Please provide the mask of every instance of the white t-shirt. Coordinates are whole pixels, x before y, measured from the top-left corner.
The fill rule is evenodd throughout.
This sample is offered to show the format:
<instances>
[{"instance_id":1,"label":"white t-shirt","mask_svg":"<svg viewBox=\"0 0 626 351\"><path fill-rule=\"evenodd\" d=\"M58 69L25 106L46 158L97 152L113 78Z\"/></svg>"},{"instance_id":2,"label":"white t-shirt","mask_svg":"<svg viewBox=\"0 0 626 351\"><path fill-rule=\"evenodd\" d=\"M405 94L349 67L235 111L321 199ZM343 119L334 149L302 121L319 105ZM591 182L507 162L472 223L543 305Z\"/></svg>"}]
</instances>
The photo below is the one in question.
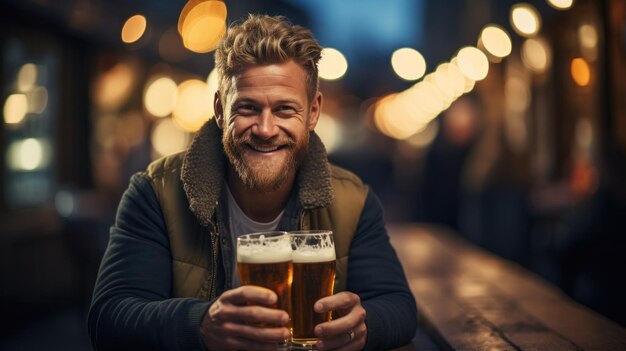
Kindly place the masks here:
<instances>
[{"instance_id":1,"label":"white t-shirt","mask_svg":"<svg viewBox=\"0 0 626 351\"><path fill-rule=\"evenodd\" d=\"M240 286L240 283L236 267L236 259L237 255L236 250L236 238L242 235L258 232L267 231L275 231L284 213L284 208L276 218L271 221L266 223L254 221L247 216L239 206L233 196L228 186L226 187L227 193L228 211L229 225L231 236L233 251L233 280L232 278L233 288Z\"/></svg>"}]
</instances>

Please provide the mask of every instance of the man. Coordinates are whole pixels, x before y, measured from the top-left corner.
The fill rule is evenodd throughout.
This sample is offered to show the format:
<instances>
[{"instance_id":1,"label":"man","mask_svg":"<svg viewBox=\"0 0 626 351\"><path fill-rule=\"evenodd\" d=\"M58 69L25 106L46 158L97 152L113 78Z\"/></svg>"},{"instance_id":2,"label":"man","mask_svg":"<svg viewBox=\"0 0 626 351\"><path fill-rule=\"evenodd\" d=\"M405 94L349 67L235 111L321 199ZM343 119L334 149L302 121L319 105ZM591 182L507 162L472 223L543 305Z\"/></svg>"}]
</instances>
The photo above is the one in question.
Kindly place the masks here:
<instances>
[{"instance_id":1,"label":"man","mask_svg":"<svg viewBox=\"0 0 626 351\"><path fill-rule=\"evenodd\" d=\"M401 267L388 240L379 201L355 175L329 164L324 147L314 131L322 106L322 95L318 90L317 64L322 50L307 28L291 25L283 17L251 16L245 21L229 28L214 56L220 79L214 102L216 116L202 128L187 151L155 161L145 172L135 175L119 206L116 222L111 231L109 245L101 266L89 316L89 332L95 349L236 350L272 350L289 336L287 312L270 308L277 296L268 290L252 286L240 286L236 278L234 245L236 236L262 230L331 229L335 235L337 259L337 276L334 295L320 300L314 305L317 313L333 311L334 320L316 326L315 331L320 340L317 345L321 350L382 350L410 342L416 328L416 308Z\"/></svg>"}]
</instances>

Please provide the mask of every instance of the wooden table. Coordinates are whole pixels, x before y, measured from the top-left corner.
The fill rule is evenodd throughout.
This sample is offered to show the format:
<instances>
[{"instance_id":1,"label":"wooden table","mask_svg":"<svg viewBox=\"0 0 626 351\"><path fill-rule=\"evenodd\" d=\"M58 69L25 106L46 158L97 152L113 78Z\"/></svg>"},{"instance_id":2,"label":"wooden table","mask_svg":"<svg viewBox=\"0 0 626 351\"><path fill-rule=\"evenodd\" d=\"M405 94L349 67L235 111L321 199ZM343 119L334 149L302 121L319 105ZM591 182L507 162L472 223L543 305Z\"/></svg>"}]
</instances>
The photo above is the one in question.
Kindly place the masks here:
<instances>
[{"instance_id":1,"label":"wooden table","mask_svg":"<svg viewBox=\"0 0 626 351\"><path fill-rule=\"evenodd\" d=\"M416 300L420 324L413 342L401 350L604 350L626 350L626 329L572 300L555 287L532 273L515 264L478 248L442 228L430 226L406 225L389 228L391 241L397 252Z\"/></svg>"}]
</instances>

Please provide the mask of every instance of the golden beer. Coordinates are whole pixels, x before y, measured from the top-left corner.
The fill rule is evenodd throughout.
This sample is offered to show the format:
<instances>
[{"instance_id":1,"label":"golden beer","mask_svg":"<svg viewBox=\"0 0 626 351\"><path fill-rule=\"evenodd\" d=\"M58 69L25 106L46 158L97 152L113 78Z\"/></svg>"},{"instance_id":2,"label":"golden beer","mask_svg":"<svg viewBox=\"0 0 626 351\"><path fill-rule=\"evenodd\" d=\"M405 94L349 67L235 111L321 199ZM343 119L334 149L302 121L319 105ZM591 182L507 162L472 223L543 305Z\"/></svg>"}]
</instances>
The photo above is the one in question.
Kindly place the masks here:
<instances>
[{"instance_id":1,"label":"golden beer","mask_svg":"<svg viewBox=\"0 0 626 351\"><path fill-rule=\"evenodd\" d=\"M336 266L335 253L332 232L328 231L313 231L309 232L290 232L294 250L293 255L292 312L292 349L311 349L318 340L315 336L314 329L316 325L331 320L331 312L323 313L314 312L314 304L320 299L333 294Z\"/></svg>"},{"instance_id":2,"label":"golden beer","mask_svg":"<svg viewBox=\"0 0 626 351\"><path fill-rule=\"evenodd\" d=\"M276 304L272 307L287 311L291 317L291 293L290 289L292 280L293 268L291 260L282 262L260 263L250 263L238 262L237 267L240 279L242 285L253 285L265 287L275 292L278 298Z\"/></svg>"},{"instance_id":3,"label":"golden beer","mask_svg":"<svg viewBox=\"0 0 626 351\"><path fill-rule=\"evenodd\" d=\"M237 241L237 268L240 280L242 285L251 285L260 286L274 291L277 295L277 303L272 307L284 310L291 316L291 287L293 274L292 253L289 236L284 232L267 232L250 234L239 237Z\"/></svg>"}]
</instances>

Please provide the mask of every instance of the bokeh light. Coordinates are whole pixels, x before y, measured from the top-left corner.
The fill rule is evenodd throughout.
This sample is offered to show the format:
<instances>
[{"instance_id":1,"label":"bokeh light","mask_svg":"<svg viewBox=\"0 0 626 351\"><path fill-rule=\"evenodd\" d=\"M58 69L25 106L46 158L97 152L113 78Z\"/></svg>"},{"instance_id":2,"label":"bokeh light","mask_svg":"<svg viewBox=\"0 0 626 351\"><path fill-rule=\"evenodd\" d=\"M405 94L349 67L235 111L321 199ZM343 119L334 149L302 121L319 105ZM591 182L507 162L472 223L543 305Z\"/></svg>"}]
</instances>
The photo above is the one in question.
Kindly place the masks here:
<instances>
[{"instance_id":1,"label":"bokeh light","mask_svg":"<svg viewBox=\"0 0 626 351\"><path fill-rule=\"evenodd\" d=\"M465 76L475 81L483 80L487 76L489 69L489 63L485 54L480 50L474 47L468 46L461 49L456 57L458 66Z\"/></svg>"},{"instance_id":2,"label":"bokeh light","mask_svg":"<svg viewBox=\"0 0 626 351\"><path fill-rule=\"evenodd\" d=\"M589 24L582 24L578 29L578 37L582 53L585 58L594 62L597 58L598 34L596 29L593 25Z\"/></svg>"},{"instance_id":3,"label":"bokeh light","mask_svg":"<svg viewBox=\"0 0 626 351\"><path fill-rule=\"evenodd\" d=\"M375 125L380 132L392 138L399 140L405 140L426 127L429 119L424 117L426 113L417 107L407 92L396 94L392 94L384 97L376 103L374 111L374 119Z\"/></svg>"},{"instance_id":4,"label":"bokeh light","mask_svg":"<svg viewBox=\"0 0 626 351\"><path fill-rule=\"evenodd\" d=\"M28 112L39 114L43 113L47 106L48 100L48 90L44 87L38 86L33 89L27 94L28 106Z\"/></svg>"},{"instance_id":5,"label":"bokeh light","mask_svg":"<svg viewBox=\"0 0 626 351\"><path fill-rule=\"evenodd\" d=\"M466 82L467 78L463 74L458 65L456 61L451 61L447 67L447 75L453 89L453 96L458 97L464 93L465 91Z\"/></svg>"},{"instance_id":6,"label":"bokeh light","mask_svg":"<svg viewBox=\"0 0 626 351\"><path fill-rule=\"evenodd\" d=\"M68 217L74 212L75 204L74 197L70 191L64 190L59 190L55 196L55 207L59 214L64 217Z\"/></svg>"},{"instance_id":7,"label":"bokeh light","mask_svg":"<svg viewBox=\"0 0 626 351\"><path fill-rule=\"evenodd\" d=\"M179 17L178 26L178 30L182 38L184 46L191 51L199 53L206 53L215 49L226 30L226 25L227 11L226 4L222 1L215 0L205 1L190 0L183 8Z\"/></svg>"},{"instance_id":8,"label":"bokeh light","mask_svg":"<svg viewBox=\"0 0 626 351\"><path fill-rule=\"evenodd\" d=\"M525 80L519 76L512 75L506 79L504 92L505 96L506 104L508 111L512 112L521 113L525 111L530 104L531 95L530 94L530 90L527 85Z\"/></svg>"},{"instance_id":9,"label":"bokeh light","mask_svg":"<svg viewBox=\"0 0 626 351\"><path fill-rule=\"evenodd\" d=\"M388 95L378 100L374 105L374 124L378 131L387 136L391 136L391 133L388 129L387 124L387 119L390 114L387 110L389 109L389 102L393 100L398 93Z\"/></svg>"},{"instance_id":10,"label":"bokeh light","mask_svg":"<svg viewBox=\"0 0 626 351\"><path fill-rule=\"evenodd\" d=\"M159 77L150 83L144 94L144 106L149 113L157 117L165 117L171 114L175 106L178 95L178 88L175 82L170 77Z\"/></svg>"},{"instance_id":11,"label":"bokeh light","mask_svg":"<svg viewBox=\"0 0 626 351\"><path fill-rule=\"evenodd\" d=\"M19 171L31 171L45 166L45 149L42 141L34 138L25 139L16 141L10 144L7 151L7 161L9 168Z\"/></svg>"},{"instance_id":12,"label":"bokeh light","mask_svg":"<svg viewBox=\"0 0 626 351\"><path fill-rule=\"evenodd\" d=\"M451 99L454 95L454 88L451 81L448 77L447 71L448 69L449 63L443 63L438 66L436 70L433 74L433 78L432 81L435 85L442 93L446 99Z\"/></svg>"},{"instance_id":13,"label":"bokeh light","mask_svg":"<svg viewBox=\"0 0 626 351\"><path fill-rule=\"evenodd\" d=\"M178 87L178 97L173 112L173 116L175 123L185 131L194 132L200 129L201 126L213 116L213 98L210 94L207 84L203 81L196 79L192 79L181 83Z\"/></svg>"},{"instance_id":14,"label":"bokeh light","mask_svg":"<svg viewBox=\"0 0 626 351\"><path fill-rule=\"evenodd\" d=\"M147 24L147 20L143 15L137 14L127 19L123 26L121 33L121 38L124 43L133 43L137 41L142 37L146 30Z\"/></svg>"},{"instance_id":15,"label":"bokeh light","mask_svg":"<svg viewBox=\"0 0 626 351\"><path fill-rule=\"evenodd\" d=\"M539 14L535 7L527 3L520 3L515 5L511 9L510 18L513 29L520 35L526 37L530 37L538 33L541 27L541 19Z\"/></svg>"},{"instance_id":16,"label":"bokeh light","mask_svg":"<svg viewBox=\"0 0 626 351\"><path fill-rule=\"evenodd\" d=\"M551 63L551 51L546 41L540 38L531 38L526 40L525 40L522 46L522 61L527 68L537 73L544 73Z\"/></svg>"},{"instance_id":17,"label":"bokeh light","mask_svg":"<svg viewBox=\"0 0 626 351\"><path fill-rule=\"evenodd\" d=\"M464 81L464 87L462 93L463 95L472 91L475 85L475 81L472 79L466 76L461 70L458 63L458 59L459 58L455 57L450 61L450 67L456 67L461 74L462 77Z\"/></svg>"},{"instance_id":18,"label":"bokeh light","mask_svg":"<svg viewBox=\"0 0 626 351\"><path fill-rule=\"evenodd\" d=\"M422 130L405 140L406 143L412 147L418 149L422 149L430 145L434 140L436 136L439 129L439 124L438 120L433 120Z\"/></svg>"},{"instance_id":19,"label":"bokeh light","mask_svg":"<svg viewBox=\"0 0 626 351\"><path fill-rule=\"evenodd\" d=\"M573 4L574 0L547 0L548 4L554 8L557 9L561 10L565 10L571 8Z\"/></svg>"},{"instance_id":20,"label":"bokeh light","mask_svg":"<svg viewBox=\"0 0 626 351\"><path fill-rule=\"evenodd\" d=\"M5 102L3 110L4 119L5 123L10 124L17 124L21 122L24 118L28 110L28 104L26 95L22 94L13 94L8 96Z\"/></svg>"},{"instance_id":21,"label":"bokeh light","mask_svg":"<svg viewBox=\"0 0 626 351\"><path fill-rule=\"evenodd\" d=\"M444 97L434 83L427 81L423 81L409 90L415 104L429 116L433 118L443 110L445 104Z\"/></svg>"},{"instance_id":22,"label":"bokeh light","mask_svg":"<svg viewBox=\"0 0 626 351\"><path fill-rule=\"evenodd\" d=\"M323 48L320 61L318 65L319 73L319 77L326 80L335 80L340 78L344 76L347 71L348 67L348 63L345 57L339 50L332 48Z\"/></svg>"},{"instance_id":23,"label":"bokeh light","mask_svg":"<svg viewBox=\"0 0 626 351\"><path fill-rule=\"evenodd\" d=\"M328 153L331 153L337 149L340 144L341 140L341 132L340 127L338 123L334 118L329 115L325 113L321 113L316 126L315 131L318 135L322 141Z\"/></svg>"},{"instance_id":24,"label":"bokeh light","mask_svg":"<svg viewBox=\"0 0 626 351\"><path fill-rule=\"evenodd\" d=\"M593 25L585 24L580 26L578 30L579 40L582 47L587 48L596 48L598 40L598 35L596 29Z\"/></svg>"},{"instance_id":25,"label":"bokeh light","mask_svg":"<svg viewBox=\"0 0 626 351\"><path fill-rule=\"evenodd\" d=\"M466 77L465 78L465 84L464 88L463 93L468 93L472 91L474 89L475 85L475 81Z\"/></svg>"},{"instance_id":26,"label":"bokeh light","mask_svg":"<svg viewBox=\"0 0 626 351\"><path fill-rule=\"evenodd\" d=\"M421 53L414 49L410 48L402 48L397 50L392 54L391 61L392 67L394 71L400 78L411 81L416 80L422 77L426 70L426 62Z\"/></svg>"},{"instance_id":27,"label":"bokeh light","mask_svg":"<svg viewBox=\"0 0 626 351\"><path fill-rule=\"evenodd\" d=\"M507 56L511 53L512 49L512 45L511 40L507 32L501 27L496 25L491 24L484 27L481 33L480 37L483 44L486 50L492 55L496 57L502 58Z\"/></svg>"},{"instance_id":28,"label":"bokeh light","mask_svg":"<svg viewBox=\"0 0 626 351\"><path fill-rule=\"evenodd\" d=\"M184 150L187 146L188 142L188 134L176 126L170 117L158 121L155 126L151 134L151 143L154 150L157 154L157 156L163 156Z\"/></svg>"},{"instance_id":29,"label":"bokeh light","mask_svg":"<svg viewBox=\"0 0 626 351\"><path fill-rule=\"evenodd\" d=\"M589 66L587 62L582 58L574 58L571 62L571 74L572 78L577 85L582 86L586 86L589 84L591 76L591 71Z\"/></svg>"},{"instance_id":30,"label":"bokeh light","mask_svg":"<svg viewBox=\"0 0 626 351\"><path fill-rule=\"evenodd\" d=\"M218 74L217 69L213 68L207 77L206 82L209 92L211 107L212 114L214 114L213 107L214 96L218 89Z\"/></svg>"},{"instance_id":31,"label":"bokeh light","mask_svg":"<svg viewBox=\"0 0 626 351\"><path fill-rule=\"evenodd\" d=\"M594 140L594 129L592 124L589 118L581 118L577 121L575 130L576 142L578 146L584 149L588 149L592 147Z\"/></svg>"},{"instance_id":32,"label":"bokeh light","mask_svg":"<svg viewBox=\"0 0 626 351\"><path fill-rule=\"evenodd\" d=\"M432 81L442 94L444 103L443 109L447 108L457 97L461 95L464 87L464 80L458 80L458 77L451 76L451 73L454 73L454 67L457 65L452 65L449 63L441 63L433 74L433 79ZM463 77L457 66L456 71ZM451 71L451 66L453 67Z\"/></svg>"},{"instance_id":33,"label":"bokeh light","mask_svg":"<svg viewBox=\"0 0 626 351\"><path fill-rule=\"evenodd\" d=\"M132 66L128 63L124 62L119 62L107 71L100 74L96 79L93 91L94 96L94 100L97 106L104 109L111 110L119 108L129 97L136 83L136 76Z\"/></svg>"},{"instance_id":34,"label":"bokeh light","mask_svg":"<svg viewBox=\"0 0 626 351\"><path fill-rule=\"evenodd\" d=\"M31 90L34 86L37 80L38 73L36 64L28 63L23 65L20 69L18 73L17 80L17 87L20 92L27 92Z\"/></svg>"}]
</instances>

